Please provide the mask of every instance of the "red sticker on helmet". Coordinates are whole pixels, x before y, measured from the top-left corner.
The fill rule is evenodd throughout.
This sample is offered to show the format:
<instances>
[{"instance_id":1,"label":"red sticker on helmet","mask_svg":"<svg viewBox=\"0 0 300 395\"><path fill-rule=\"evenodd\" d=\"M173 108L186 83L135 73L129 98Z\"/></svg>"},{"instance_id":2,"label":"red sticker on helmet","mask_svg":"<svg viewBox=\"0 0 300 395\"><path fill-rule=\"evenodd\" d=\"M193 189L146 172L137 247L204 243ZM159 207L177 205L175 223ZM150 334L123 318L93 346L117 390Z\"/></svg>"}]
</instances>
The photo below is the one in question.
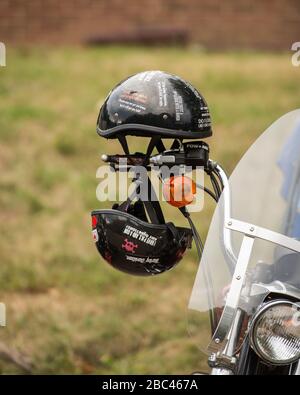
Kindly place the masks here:
<instances>
[{"instance_id":1,"label":"red sticker on helmet","mask_svg":"<svg viewBox=\"0 0 300 395\"><path fill-rule=\"evenodd\" d=\"M94 242L98 242L99 238L99 237L98 233L96 229L95 228L92 232L92 235Z\"/></svg>"},{"instance_id":2,"label":"red sticker on helmet","mask_svg":"<svg viewBox=\"0 0 300 395\"><path fill-rule=\"evenodd\" d=\"M98 220L97 222L97 216L92 216L92 226L94 229L97 225Z\"/></svg>"}]
</instances>

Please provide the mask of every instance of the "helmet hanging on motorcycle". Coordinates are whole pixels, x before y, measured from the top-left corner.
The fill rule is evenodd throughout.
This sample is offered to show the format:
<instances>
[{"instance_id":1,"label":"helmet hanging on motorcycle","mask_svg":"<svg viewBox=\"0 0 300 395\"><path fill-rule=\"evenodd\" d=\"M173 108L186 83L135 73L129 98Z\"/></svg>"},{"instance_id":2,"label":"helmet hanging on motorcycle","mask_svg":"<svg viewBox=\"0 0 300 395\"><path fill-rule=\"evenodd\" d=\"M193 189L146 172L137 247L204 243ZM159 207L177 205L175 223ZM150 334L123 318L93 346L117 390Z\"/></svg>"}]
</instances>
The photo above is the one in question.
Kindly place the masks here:
<instances>
[{"instance_id":1,"label":"helmet hanging on motorcycle","mask_svg":"<svg viewBox=\"0 0 300 395\"><path fill-rule=\"evenodd\" d=\"M114 205L112 210L96 210L92 212L92 219L93 237L99 252L106 261L115 268L129 274L145 276L150 276L162 273L173 268L182 258L187 248L191 248L192 238L192 232L189 228L176 227L172 222L166 223L159 203L158 201L144 201L138 200L133 203L134 195L120 205ZM150 220L150 223L147 218L146 211Z\"/></svg>"},{"instance_id":2,"label":"helmet hanging on motorcycle","mask_svg":"<svg viewBox=\"0 0 300 395\"><path fill-rule=\"evenodd\" d=\"M171 149L179 150L183 139L202 139L212 135L210 114L205 99L192 85L177 76L160 71L148 71L131 76L117 85L109 94L100 110L97 122L97 134L108 139L118 138L125 153L125 157L133 159L134 155L130 155L126 135L150 137L151 139L140 165L145 166L155 147L159 153L165 151L163 138L170 138L174 139ZM171 189L169 203L179 208L183 215L188 219L191 229L178 227L171 223L166 223L158 199L152 200L155 195L149 178L148 201L142 201L136 194L120 205L115 205L109 210L96 210L92 212L92 230L95 243L100 254L110 265L122 271L130 274L148 276L155 275L171 269L180 261L187 248L191 248L193 236L199 251L200 238L184 206L190 204L195 193L195 186L191 180L187 186L187 179L180 177L173 177L166 183ZM188 188L188 194L177 204L175 196L183 187Z\"/></svg>"},{"instance_id":3,"label":"helmet hanging on motorcycle","mask_svg":"<svg viewBox=\"0 0 300 395\"><path fill-rule=\"evenodd\" d=\"M163 138L188 139L208 137L212 135L211 120L207 104L202 95L190 84L177 76L160 71L148 71L131 76L117 85L110 93L106 99L100 111L97 122L97 131L99 135L108 138L116 138L118 134L148 137L158 135Z\"/></svg>"}]
</instances>

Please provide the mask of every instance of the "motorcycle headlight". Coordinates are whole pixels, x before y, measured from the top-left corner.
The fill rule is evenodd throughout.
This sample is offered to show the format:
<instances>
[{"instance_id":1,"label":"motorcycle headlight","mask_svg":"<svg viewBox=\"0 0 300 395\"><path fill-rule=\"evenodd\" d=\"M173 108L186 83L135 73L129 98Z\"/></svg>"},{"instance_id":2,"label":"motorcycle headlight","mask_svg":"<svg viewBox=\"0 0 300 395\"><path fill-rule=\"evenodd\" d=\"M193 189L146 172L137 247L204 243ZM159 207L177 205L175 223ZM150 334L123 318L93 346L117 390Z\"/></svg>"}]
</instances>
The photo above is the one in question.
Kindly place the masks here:
<instances>
[{"instance_id":1,"label":"motorcycle headlight","mask_svg":"<svg viewBox=\"0 0 300 395\"><path fill-rule=\"evenodd\" d=\"M277 300L265 304L257 313L253 318L250 329L250 335L251 345L255 352L266 362L277 365L285 365L297 361L300 357L300 304L296 304L289 301Z\"/></svg>"}]
</instances>

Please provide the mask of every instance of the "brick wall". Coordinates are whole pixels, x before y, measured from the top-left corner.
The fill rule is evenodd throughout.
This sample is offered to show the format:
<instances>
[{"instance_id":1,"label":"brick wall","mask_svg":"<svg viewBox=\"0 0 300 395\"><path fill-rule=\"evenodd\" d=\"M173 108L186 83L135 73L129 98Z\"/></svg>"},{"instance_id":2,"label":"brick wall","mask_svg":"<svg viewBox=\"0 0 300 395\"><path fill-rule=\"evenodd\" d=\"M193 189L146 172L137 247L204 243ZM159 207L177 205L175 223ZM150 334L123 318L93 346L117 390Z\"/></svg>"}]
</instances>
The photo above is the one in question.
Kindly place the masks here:
<instances>
[{"instance_id":1,"label":"brick wall","mask_svg":"<svg viewBox=\"0 0 300 395\"><path fill-rule=\"evenodd\" d=\"M151 41L151 37L157 40L167 41L172 38L181 41L188 40L210 48L252 48L277 50L284 49L290 49L292 42L300 41L300 0L139 0L0 0L0 40L8 44L24 44L38 43L63 44L82 43L92 41L106 42L117 41Z\"/></svg>"}]
</instances>

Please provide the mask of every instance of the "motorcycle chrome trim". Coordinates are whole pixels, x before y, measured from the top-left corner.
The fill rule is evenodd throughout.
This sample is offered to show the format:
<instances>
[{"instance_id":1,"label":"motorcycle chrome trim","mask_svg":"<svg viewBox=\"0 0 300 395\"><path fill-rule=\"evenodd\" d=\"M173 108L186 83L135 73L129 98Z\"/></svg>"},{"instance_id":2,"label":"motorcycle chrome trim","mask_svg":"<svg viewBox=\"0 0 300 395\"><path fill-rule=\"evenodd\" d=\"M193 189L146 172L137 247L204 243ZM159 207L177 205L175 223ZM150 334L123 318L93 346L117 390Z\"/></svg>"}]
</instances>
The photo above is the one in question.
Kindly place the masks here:
<instances>
[{"instance_id":1,"label":"motorcycle chrome trim","mask_svg":"<svg viewBox=\"0 0 300 395\"><path fill-rule=\"evenodd\" d=\"M234 355L235 350L241 323L242 322L241 317L241 311L239 308L234 318L234 322L229 333L227 337L228 342L226 346L225 352L216 354L215 353L211 354L208 360L209 366L213 368L211 374L214 375L233 375L236 368L237 359L235 357L231 357L228 355Z\"/></svg>"},{"instance_id":2,"label":"motorcycle chrome trim","mask_svg":"<svg viewBox=\"0 0 300 395\"><path fill-rule=\"evenodd\" d=\"M222 193L223 201L223 210L224 224L230 222L231 214L231 191L228 178L226 173L222 167L218 163L212 162L210 159L210 164L215 167L216 171L217 171L223 184L223 189ZM232 245L231 233L226 226L223 226L223 241L226 253L228 256L231 262L230 268L233 273L237 260L237 258L234 252Z\"/></svg>"},{"instance_id":3,"label":"motorcycle chrome trim","mask_svg":"<svg viewBox=\"0 0 300 395\"><path fill-rule=\"evenodd\" d=\"M237 312L242 288L245 278L255 238L245 235L243 239L232 281L230 289L227 296L225 305L217 328L208 347L208 351L215 353L221 353L222 349L227 357L233 357L233 350L236 346L225 349L228 341L228 336L233 324Z\"/></svg>"},{"instance_id":4,"label":"motorcycle chrome trim","mask_svg":"<svg viewBox=\"0 0 300 395\"><path fill-rule=\"evenodd\" d=\"M225 225L228 229L239 232L251 237L258 238L263 240L268 241L296 252L300 253L300 241L297 240L284 235L280 233L275 232L265 228L234 219L230 219Z\"/></svg>"},{"instance_id":5,"label":"motorcycle chrome trim","mask_svg":"<svg viewBox=\"0 0 300 395\"><path fill-rule=\"evenodd\" d=\"M296 304L300 307L299 303L294 303L289 300L285 299L277 299L264 304L256 311L251 320L249 329L249 333L250 343L251 347L260 358L265 362L270 365L278 365L276 366L284 365L288 365L296 362L299 360L299 356L295 359L291 359L280 363L276 360L268 360L262 353L258 346L255 338L254 327L257 321L261 315L271 308L275 306L285 304L289 304L292 308Z\"/></svg>"},{"instance_id":6,"label":"motorcycle chrome trim","mask_svg":"<svg viewBox=\"0 0 300 395\"><path fill-rule=\"evenodd\" d=\"M281 294L287 297L290 297L295 299L300 300L300 290L293 286L289 284L284 283L280 281L275 281L269 284L255 283L254 283L251 288L250 297L258 295L263 294L267 296L268 294L273 293Z\"/></svg>"},{"instance_id":7,"label":"motorcycle chrome trim","mask_svg":"<svg viewBox=\"0 0 300 395\"><path fill-rule=\"evenodd\" d=\"M222 354L214 354L214 353L209 356L208 361L209 366L212 368L211 375L233 375L234 373L237 361L235 357L227 357L226 355Z\"/></svg>"},{"instance_id":8,"label":"motorcycle chrome trim","mask_svg":"<svg viewBox=\"0 0 300 395\"><path fill-rule=\"evenodd\" d=\"M255 238L262 239L277 244L293 251L300 252L300 243L299 241L273 231L241 221L230 218L225 227L230 231L233 230L244 234L244 237L235 269L231 286L226 301L222 315L217 328L208 347L208 350L213 353L219 353L224 350L228 341L228 335L237 311L238 304L247 269L251 254ZM231 351L225 349L225 355L232 356Z\"/></svg>"},{"instance_id":9,"label":"motorcycle chrome trim","mask_svg":"<svg viewBox=\"0 0 300 395\"><path fill-rule=\"evenodd\" d=\"M229 355L234 355L235 352L238 335L240 333L242 321L242 310L238 308L234 318L234 321L230 330L227 337L228 341L227 345L226 346L226 354Z\"/></svg>"},{"instance_id":10,"label":"motorcycle chrome trim","mask_svg":"<svg viewBox=\"0 0 300 395\"><path fill-rule=\"evenodd\" d=\"M299 375L300 377L300 361L299 359L296 370L294 374L295 375Z\"/></svg>"}]
</instances>

